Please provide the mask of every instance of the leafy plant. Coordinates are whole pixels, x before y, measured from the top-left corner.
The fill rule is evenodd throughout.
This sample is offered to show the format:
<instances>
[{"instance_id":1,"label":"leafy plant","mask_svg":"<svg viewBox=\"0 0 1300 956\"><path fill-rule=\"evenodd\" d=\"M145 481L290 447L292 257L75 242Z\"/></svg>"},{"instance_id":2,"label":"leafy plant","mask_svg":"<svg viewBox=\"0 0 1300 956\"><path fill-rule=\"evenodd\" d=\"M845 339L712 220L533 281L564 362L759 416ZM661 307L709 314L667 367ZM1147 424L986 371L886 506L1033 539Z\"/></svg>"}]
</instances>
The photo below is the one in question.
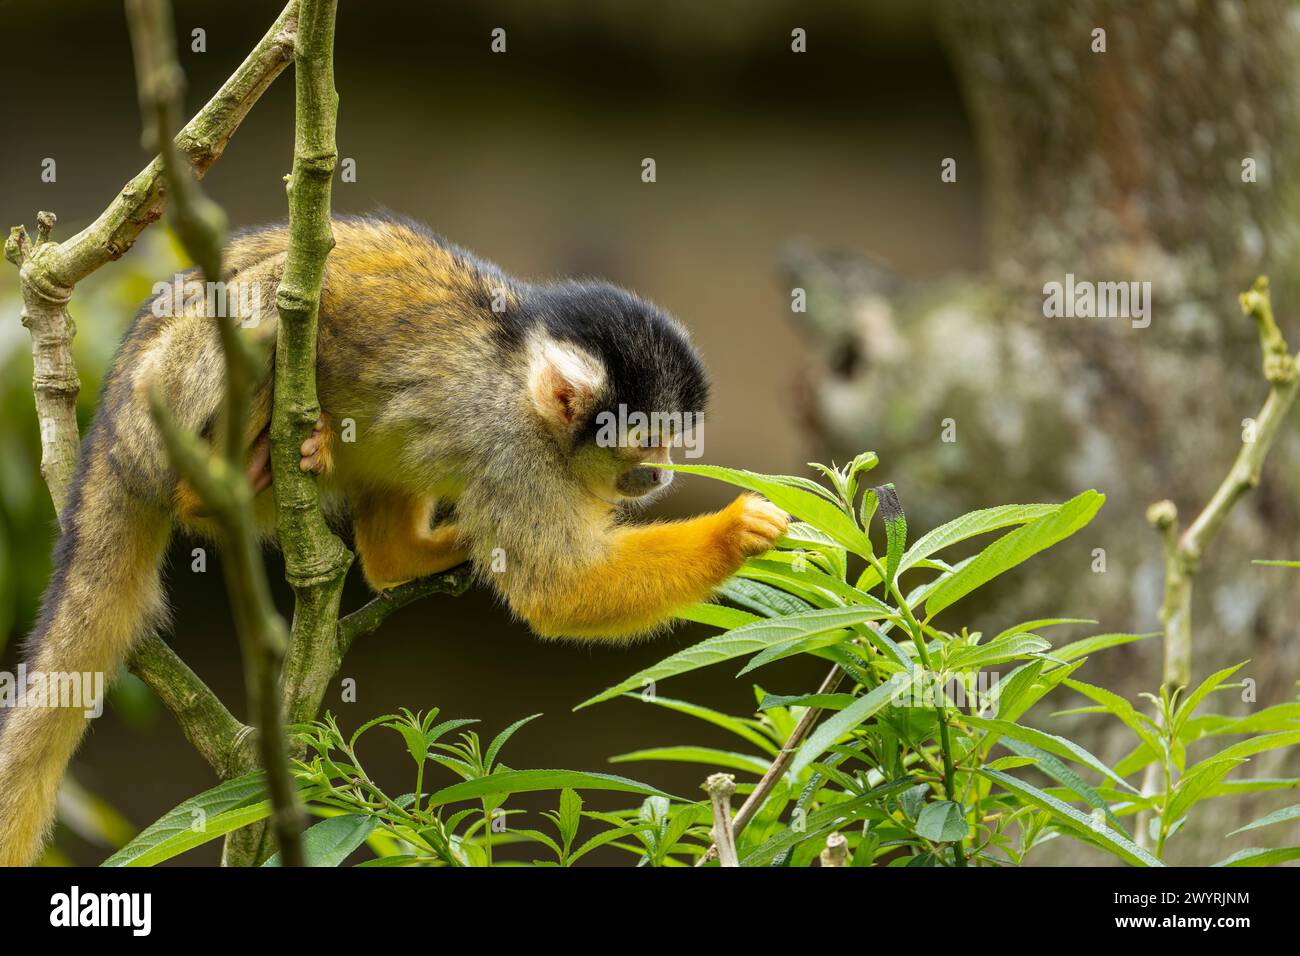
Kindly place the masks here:
<instances>
[{"instance_id":1,"label":"leafy plant","mask_svg":"<svg viewBox=\"0 0 1300 956\"><path fill-rule=\"evenodd\" d=\"M310 866L338 866L364 843L375 855L361 865L405 866L409 865L492 866L494 846L534 842L556 855L559 865L571 865L599 846L634 833L638 825L611 818L612 827L576 844L581 819L602 820L605 815L583 811L578 791L609 791L640 794L667 801L669 796L651 786L621 776L568 770L513 770L500 761L502 749L513 734L540 714L516 722L495 736L485 749L469 718L438 721L438 709L422 714L407 710L374 718L346 736L333 716L294 728L296 740L308 751L292 768L301 798L312 813L325 818L304 833L304 849ZM178 805L105 862L110 866L152 866L270 815L263 773L259 771L225 782ZM361 738L377 727L399 733L415 766L415 788L410 792L391 797L369 776L356 751ZM558 832L558 840L535 829L517 829L504 825L517 812L503 809L512 794L551 790L559 792L559 810L546 815ZM426 769L432 763L460 780L425 793ZM456 741L444 739L459 730Z\"/></svg>"},{"instance_id":2,"label":"leafy plant","mask_svg":"<svg viewBox=\"0 0 1300 956\"><path fill-rule=\"evenodd\" d=\"M1236 667L1212 675L1190 693L1160 691L1155 717L1142 714L1130 701L1073 677L1088 655L1154 635L1106 632L1061 644L1043 635L1093 621L1063 617L1026 621L991 636L947 620L961 600L1086 526L1105 499L1088 490L1061 504L1004 505L965 514L911 541L900 497L892 485L861 487L877 458L868 452L842 468L815 466L829 483L708 466L674 466L764 494L796 519L774 551L749 561L720 591L721 602L686 607L679 616L720 630L580 703L580 709L621 696L691 717L733 736L732 748L677 743L616 755L613 763L672 761L759 778L736 788L747 800L732 822L740 866L811 865L834 832L845 838L851 866L1021 865L1036 847L1060 838L1082 841L1132 866L1160 866L1166 844L1201 800L1297 783L1225 779L1254 753L1300 743L1300 703L1281 705L1241 719L1197 712L1211 694L1226 687ZM539 714L514 722L484 747L470 720L440 720L436 711L377 716L345 738L333 717L295 729L307 753L293 771L309 810L326 818L306 832L306 853L316 865L337 865L365 843L375 855L361 865L493 866L495 848L529 846L536 865L571 866L603 846L630 853L638 865L671 866L711 860L710 805L702 800L681 800L627 777L568 770L514 770L501 763L502 748ZM270 813L257 773L213 788L174 809L108 861L111 865L155 863ZM819 688L779 695L755 685L756 713L740 717L658 693L658 682L704 667L743 659L737 677L796 654L820 658L833 665ZM1095 705L1060 713L1107 713L1121 720L1138 738L1134 750L1112 768L1077 742L1021 721L1047 695L1064 687L1089 697ZM357 754L357 740L376 727L399 733L415 766L413 791L390 797L368 776ZM530 791L556 791L556 809L541 813L542 826L523 826L508 797ZM641 795L641 802L620 811L587 810L581 793L601 790ZM1222 865L1264 865L1300 857L1300 847L1234 853ZM1186 750L1197 742L1231 734L1253 734L1189 765ZM1164 787L1145 795L1129 780L1153 762L1160 766ZM1242 828L1249 831L1300 817L1294 806ZM1151 814L1150 832L1138 839L1125 821L1139 813ZM994 539L963 557L950 554L959 545L996 532ZM458 779L432 787L425 773L433 768ZM883 525L883 554L870 538L877 516ZM198 815L206 821L200 834L186 823Z\"/></svg>"}]
</instances>

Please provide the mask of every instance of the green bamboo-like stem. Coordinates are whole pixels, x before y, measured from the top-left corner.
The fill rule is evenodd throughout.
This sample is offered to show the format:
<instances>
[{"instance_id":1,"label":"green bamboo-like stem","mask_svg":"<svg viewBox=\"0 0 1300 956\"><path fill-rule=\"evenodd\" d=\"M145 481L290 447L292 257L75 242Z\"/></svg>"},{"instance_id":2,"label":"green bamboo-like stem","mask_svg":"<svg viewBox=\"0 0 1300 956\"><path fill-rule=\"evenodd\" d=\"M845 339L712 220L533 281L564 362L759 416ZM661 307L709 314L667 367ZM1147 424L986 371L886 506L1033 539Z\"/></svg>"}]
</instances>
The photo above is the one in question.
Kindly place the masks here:
<instances>
[{"instance_id":1,"label":"green bamboo-like stem","mask_svg":"<svg viewBox=\"0 0 1300 956\"><path fill-rule=\"evenodd\" d=\"M1237 503L1260 482L1263 465L1300 390L1297 366L1300 356L1292 355L1273 315L1267 277L1262 276L1239 298L1243 313L1255 320L1261 344L1263 376L1269 386L1269 394L1255 421L1253 440L1244 441L1230 469L1207 503L1185 531L1180 531L1176 506L1168 500L1155 503L1147 511L1148 521L1161 537L1165 572L1163 600L1160 614L1164 650L1162 682L1172 692L1191 683L1193 579L1204 556ZM1155 760L1147 766L1141 790L1144 796L1156 794L1163 762ZM1138 844L1146 849L1150 841L1147 823L1149 816L1145 811L1138 815L1135 834Z\"/></svg>"},{"instance_id":2,"label":"green bamboo-like stem","mask_svg":"<svg viewBox=\"0 0 1300 956\"><path fill-rule=\"evenodd\" d=\"M279 672L286 641L284 624L274 606L261 557L253 509L253 493L244 470L244 445L249 397L255 384L250 363L240 343L233 316L215 315L225 358L226 437L221 454L213 455L195 436L179 428L157 389L150 391L151 410L176 471L189 481L218 522L225 576L241 647L249 706L258 730L258 750L272 806L271 820L282 861L287 866L302 866L301 817L288 769L286 740L279 698ZM208 282L220 281L227 219L219 207L204 196L190 170L180 160L169 136L175 117L179 115L184 79L176 58L169 0L127 0L147 148L157 149L170 198L170 219L185 249L200 266Z\"/></svg>"},{"instance_id":3,"label":"green bamboo-like stem","mask_svg":"<svg viewBox=\"0 0 1300 956\"><path fill-rule=\"evenodd\" d=\"M314 718L338 664L336 633L340 595L353 556L323 520L315 477L300 470L300 447L321 415L315 386L317 320L326 259L334 244L330 214L331 184L337 161L335 134L338 98L334 86L332 54L337 0L302 0L295 69L295 148L289 187L289 249L277 296L278 319L274 396L270 430L273 483L277 512L277 533L285 555L287 578L295 593L295 611L284 676L286 714L293 723Z\"/></svg>"}]
</instances>

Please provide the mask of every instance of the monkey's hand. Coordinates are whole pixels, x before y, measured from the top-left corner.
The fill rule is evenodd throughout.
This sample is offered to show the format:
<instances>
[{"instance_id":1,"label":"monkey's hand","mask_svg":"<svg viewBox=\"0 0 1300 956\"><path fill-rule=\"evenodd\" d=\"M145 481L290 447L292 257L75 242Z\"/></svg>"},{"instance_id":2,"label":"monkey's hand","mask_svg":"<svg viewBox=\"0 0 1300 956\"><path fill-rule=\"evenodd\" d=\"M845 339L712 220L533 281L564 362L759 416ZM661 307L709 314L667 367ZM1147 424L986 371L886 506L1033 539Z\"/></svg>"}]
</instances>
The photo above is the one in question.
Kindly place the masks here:
<instances>
[{"instance_id":1,"label":"monkey's hand","mask_svg":"<svg viewBox=\"0 0 1300 956\"><path fill-rule=\"evenodd\" d=\"M780 508L756 494L743 494L735 499L720 515L725 519L724 534L735 554L735 564L737 569L746 558L759 555L771 550L787 529L790 517Z\"/></svg>"}]
</instances>

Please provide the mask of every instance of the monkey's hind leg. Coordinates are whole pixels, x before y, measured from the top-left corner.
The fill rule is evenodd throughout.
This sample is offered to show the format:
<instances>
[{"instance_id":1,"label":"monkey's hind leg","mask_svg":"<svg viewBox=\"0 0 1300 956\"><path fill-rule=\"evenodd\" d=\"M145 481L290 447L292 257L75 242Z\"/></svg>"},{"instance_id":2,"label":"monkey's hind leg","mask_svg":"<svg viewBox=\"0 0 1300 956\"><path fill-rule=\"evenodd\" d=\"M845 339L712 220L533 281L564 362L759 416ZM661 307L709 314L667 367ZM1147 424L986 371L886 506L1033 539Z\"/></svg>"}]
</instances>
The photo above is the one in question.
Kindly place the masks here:
<instances>
[{"instance_id":1,"label":"monkey's hind leg","mask_svg":"<svg viewBox=\"0 0 1300 956\"><path fill-rule=\"evenodd\" d=\"M269 425L255 438L249 453L246 468L246 476L255 497L271 485ZM183 522L193 522L213 517L198 494L188 482L182 479L177 484L174 500L176 511Z\"/></svg>"},{"instance_id":2,"label":"monkey's hind leg","mask_svg":"<svg viewBox=\"0 0 1300 956\"><path fill-rule=\"evenodd\" d=\"M413 579L442 572L467 561L469 556L455 523L430 527L436 503L434 495L416 496L395 490L370 494L353 501L353 519L357 549L367 582L376 590L382 590Z\"/></svg>"}]
</instances>

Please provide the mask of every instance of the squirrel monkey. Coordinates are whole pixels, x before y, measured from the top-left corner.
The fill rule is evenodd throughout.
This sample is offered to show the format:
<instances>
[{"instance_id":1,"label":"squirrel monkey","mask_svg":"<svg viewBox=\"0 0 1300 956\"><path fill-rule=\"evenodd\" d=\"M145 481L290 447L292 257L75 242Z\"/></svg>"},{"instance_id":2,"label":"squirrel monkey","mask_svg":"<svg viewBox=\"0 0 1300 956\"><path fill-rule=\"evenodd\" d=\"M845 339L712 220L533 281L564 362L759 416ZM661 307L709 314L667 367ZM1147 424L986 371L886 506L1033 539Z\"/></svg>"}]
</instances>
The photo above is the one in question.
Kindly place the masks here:
<instances>
[{"instance_id":1,"label":"squirrel monkey","mask_svg":"<svg viewBox=\"0 0 1300 956\"><path fill-rule=\"evenodd\" d=\"M479 575L540 636L620 639L655 631L687 605L707 598L750 557L770 549L787 527L785 513L758 496L743 495L722 511L689 520L630 526L619 518L624 502L645 501L670 484L669 449L679 435L642 432L611 437L605 425L624 408L670 423L701 413L708 393L702 365L685 332L663 312L622 289L595 282L523 283L413 223L378 217L339 218L333 222L337 245L327 260L318 324L317 385L323 421L302 447L302 467L319 473L323 505L332 517L350 515L364 576L376 590L472 561ZM166 615L159 568L172 530L213 531L197 499L171 469L148 410L148 389L156 385L182 425L213 438L222 432L223 366L217 323L235 314L267 373L252 403L247 441L258 523L269 534L275 525L265 433L270 415L276 291L287 253L287 229L282 225L242 233L230 244L225 310L201 296L159 295L136 316L105 379L99 409L85 440L40 618L28 645L29 671L114 674L141 633L162 626ZM47 706L12 709L0 734L0 865L32 862L51 824L57 787L87 724L80 708Z\"/></svg>"}]
</instances>

